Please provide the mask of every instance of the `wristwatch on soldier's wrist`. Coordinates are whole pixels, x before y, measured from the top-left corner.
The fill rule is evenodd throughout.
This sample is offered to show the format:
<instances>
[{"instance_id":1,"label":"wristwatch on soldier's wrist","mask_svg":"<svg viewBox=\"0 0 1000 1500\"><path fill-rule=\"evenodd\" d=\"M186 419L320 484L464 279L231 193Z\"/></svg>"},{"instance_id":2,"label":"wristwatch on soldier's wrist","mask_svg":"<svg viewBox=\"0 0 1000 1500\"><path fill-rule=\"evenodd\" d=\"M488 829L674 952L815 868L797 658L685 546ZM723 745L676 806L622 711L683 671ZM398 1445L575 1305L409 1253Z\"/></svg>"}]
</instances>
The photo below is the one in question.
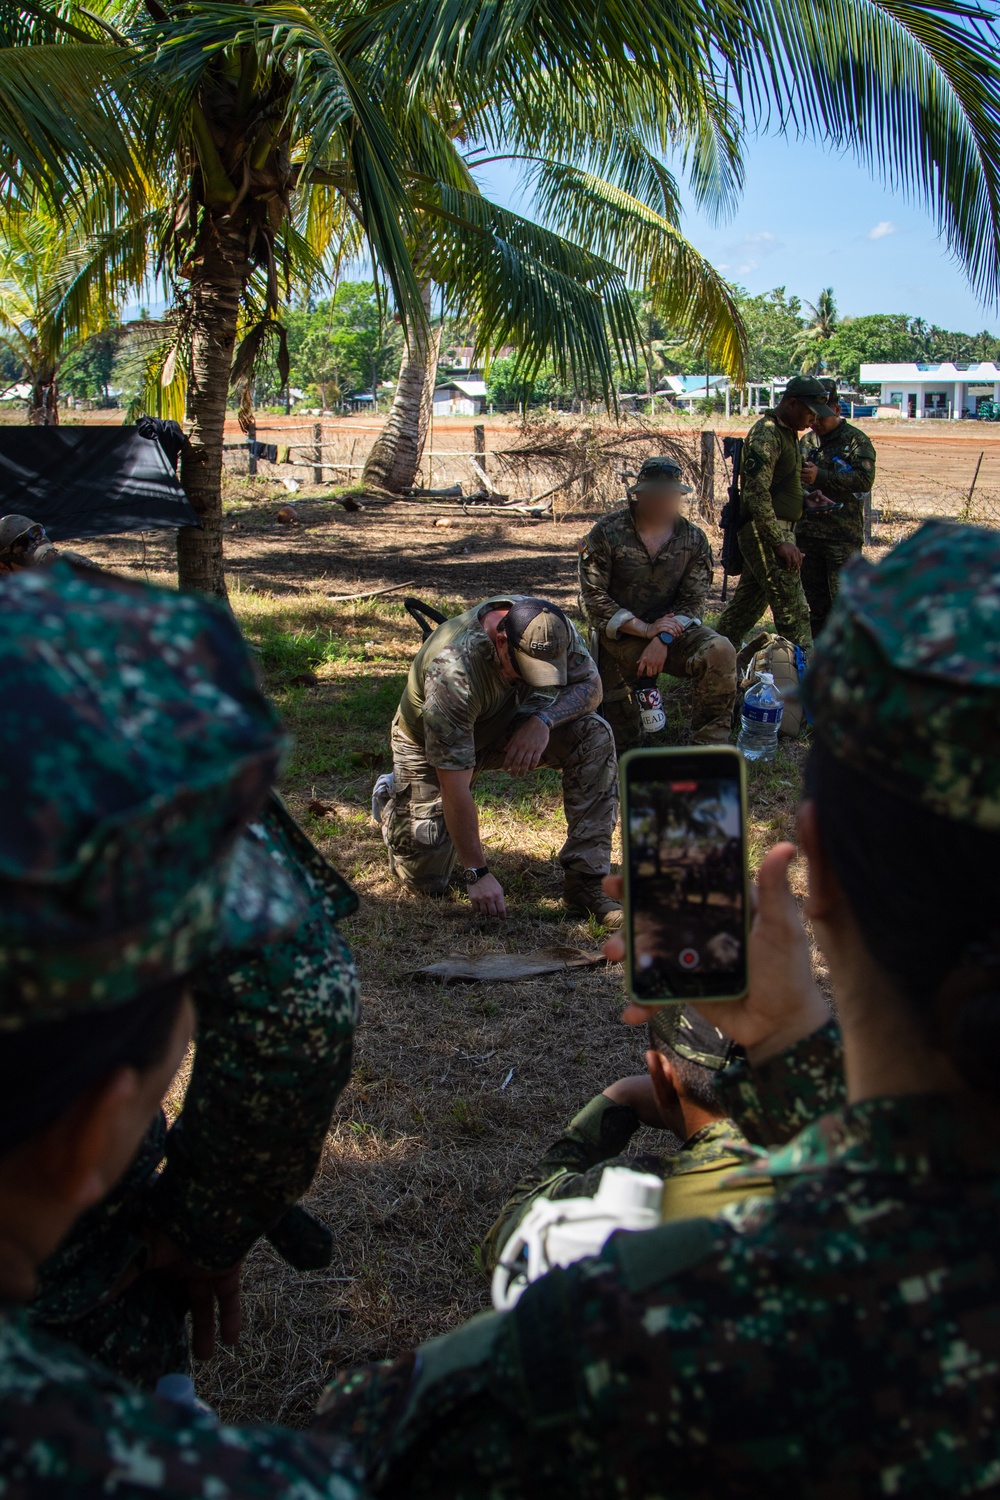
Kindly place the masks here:
<instances>
[{"instance_id":1,"label":"wristwatch on soldier's wrist","mask_svg":"<svg viewBox=\"0 0 1000 1500\"><path fill-rule=\"evenodd\" d=\"M482 878L489 873L488 865L480 867L472 867L464 869L462 873L462 878L467 887L476 883Z\"/></svg>"}]
</instances>

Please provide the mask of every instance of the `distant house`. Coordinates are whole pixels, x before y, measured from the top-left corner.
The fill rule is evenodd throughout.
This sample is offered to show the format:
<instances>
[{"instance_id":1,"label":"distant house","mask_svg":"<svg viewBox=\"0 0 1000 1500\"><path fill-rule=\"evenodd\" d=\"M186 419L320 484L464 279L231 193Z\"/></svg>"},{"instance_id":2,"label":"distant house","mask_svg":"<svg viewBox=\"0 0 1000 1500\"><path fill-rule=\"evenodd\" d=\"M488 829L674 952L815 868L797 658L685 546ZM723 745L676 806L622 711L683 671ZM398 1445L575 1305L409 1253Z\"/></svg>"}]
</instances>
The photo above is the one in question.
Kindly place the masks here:
<instances>
[{"instance_id":1,"label":"distant house","mask_svg":"<svg viewBox=\"0 0 1000 1500\"><path fill-rule=\"evenodd\" d=\"M435 389L433 399L433 411L435 416L478 415L485 409L487 390L486 382L480 379L452 379L439 384Z\"/></svg>"},{"instance_id":2,"label":"distant house","mask_svg":"<svg viewBox=\"0 0 1000 1500\"><path fill-rule=\"evenodd\" d=\"M672 396L677 406L688 411L692 410L697 402L706 398L712 399L717 396L725 396L729 388L729 377L725 375L669 375L661 378L656 394Z\"/></svg>"},{"instance_id":3,"label":"distant house","mask_svg":"<svg viewBox=\"0 0 1000 1500\"><path fill-rule=\"evenodd\" d=\"M862 385L876 384L880 386L880 403L884 409L895 408L901 418L918 419L932 418L958 420L964 416L976 417L983 402L1000 402L1000 366L993 362L960 362L861 364L860 381Z\"/></svg>"},{"instance_id":4,"label":"distant house","mask_svg":"<svg viewBox=\"0 0 1000 1500\"><path fill-rule=\"evenodd\" d=\"M450 346L440 351L439 368L462 378L476 378L482 373L483 363L482 355L477 359L475 346ZM514 346L503 346L493 352L491 357L494 361L512 356L515 352Z\"/></svg>"}]
</instances>

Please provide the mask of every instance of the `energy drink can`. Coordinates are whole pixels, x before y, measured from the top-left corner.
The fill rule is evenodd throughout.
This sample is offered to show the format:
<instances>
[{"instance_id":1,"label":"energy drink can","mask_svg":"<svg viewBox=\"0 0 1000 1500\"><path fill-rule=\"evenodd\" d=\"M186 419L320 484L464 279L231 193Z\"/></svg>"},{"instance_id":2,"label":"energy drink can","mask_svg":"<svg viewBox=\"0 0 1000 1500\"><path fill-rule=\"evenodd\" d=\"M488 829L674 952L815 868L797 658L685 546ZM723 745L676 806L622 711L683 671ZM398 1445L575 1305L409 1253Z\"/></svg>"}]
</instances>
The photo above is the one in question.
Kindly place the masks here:
<instances>
[{"instance_id":1,"label":"energy drink can","mask_svg":"<svg viewBox=\"0 0 1000 1500\"><path fill-rule=\"evenodd\" d=\"M656 686L638 688L636 695L640 711L642 730L648 733L658 733L666 727L666 718L663 708L661 693Z\"/></svg>"}]
</instances>

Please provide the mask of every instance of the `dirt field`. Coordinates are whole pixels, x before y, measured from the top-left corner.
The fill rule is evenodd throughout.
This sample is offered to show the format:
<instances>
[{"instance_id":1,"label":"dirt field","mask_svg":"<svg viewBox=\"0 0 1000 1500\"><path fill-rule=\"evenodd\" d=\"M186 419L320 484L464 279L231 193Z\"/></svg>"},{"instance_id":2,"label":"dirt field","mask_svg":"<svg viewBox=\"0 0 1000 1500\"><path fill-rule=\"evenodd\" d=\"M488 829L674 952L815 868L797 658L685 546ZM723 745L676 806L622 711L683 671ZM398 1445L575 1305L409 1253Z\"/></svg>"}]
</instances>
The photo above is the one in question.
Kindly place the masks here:
<instances>
[{"instance_id":1,"label":"dirt field","mask_svg":"<svg viewBox=\"0 0 1000 1500\"><path fill-rule=\"evenodd\" d=\"M596 946L598 930L561 917L556 852L564 836L557 775L544 772L520 784L497 773L477 788L486 844L513 911L507 924L475 920L464 897L434 903L405 896L389 878L383 845L368 812L372 781L387 763L388 727L419 633L394 594L344 602L332 597L398 584L451 612L495 591L539 592L575 609L576 544L597 512L563 507L554 522L453 516L445 528L416 504L375 505L348 514L327 490L305 488L295 499L300 524L285 528L274 519L284 492L263 476L252 484L233 477L226 504L231 599L297 743L283 789L305 828L361 893L361 910L345 929L358 960L364 1005L354 1077L340 1103L309 1204L336 1230L336 1258L329 1270L311 1275L292 1271L265 1245L254 1250L247 1268L246 1333L238 1350L222 1354L200 1372L200 1392L228 1419L306 1422L321 1384L336 1367L390 1355L453 1325L488 1303L478 1246L517 1175L588 1099L615 1078L642 1068L642 1038L620 1026L621 976L607 967L519 984L442 987L413 980L414 969L449 952L524 951L557 941ZM933 499L950 515L986 438L964 429L946 434L877 433L886 520L876 528L876 552L898 537ZM792 829L804 750L794 745L770 765L750 767L753 859ZM110 566L172 582L172 539L130 537L82 547ZM470 424L453 424L435 443L468 441ZM683 724L684 694L678 689L669 703L673 725ZM1000 435L988 450L992 476L1000 476ZM489 442L511 441L513 428L497 424ZM304 670L316 674L316 686L292 685Z\"/></svg>"}]
</instances>

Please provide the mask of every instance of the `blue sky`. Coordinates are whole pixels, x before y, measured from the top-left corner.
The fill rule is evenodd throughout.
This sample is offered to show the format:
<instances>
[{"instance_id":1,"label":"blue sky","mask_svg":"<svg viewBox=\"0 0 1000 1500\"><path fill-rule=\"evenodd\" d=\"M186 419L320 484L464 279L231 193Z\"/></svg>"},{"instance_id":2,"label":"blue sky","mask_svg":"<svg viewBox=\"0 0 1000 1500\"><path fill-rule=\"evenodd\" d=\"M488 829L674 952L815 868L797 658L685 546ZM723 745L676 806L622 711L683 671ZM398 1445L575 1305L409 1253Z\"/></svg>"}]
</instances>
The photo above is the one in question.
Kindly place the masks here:
<instances>
[{"instance_id":1,"label":"blue sky","mask_svg":"<svg viewBox=\"0 0 1000 1500\"><path fill-rule=\"evenodd\" d=\"M720 225L698 211L687 192L683 232L729 278L755 294L782 285L805 300L814 301L823 286L832 285L841 314L905 313L957 332L1000 331L1000 314L982 305L938 236L928 213L919 205L887 192L848 156L837 156L812 143L763 138L746 142L746 186L736 216ZM476 173L483 191L517 212L529 211L516 171L500 163ZM362 278L370 274L367 263L359 263L346 274ZM153 298L154 315L164 306Z\"/></svg>"},{"instance_id":2,"label":"blue sky","mask_svg":"<svg viewBox=\"0 0 1000 1500\"><path fill-rule=\"evenodd\" d=\"M814 301L822 287L832 285L841 314L904 312L955 331L1000 330L1000 316L979 301L936 233L933 222L922 206L887 192L848 156L833 155L813 143L764 138L746 142L746 183L739 210L730 221L717 225L698 211L687 193L683 232L719 270L754 294L782 285L805 300ZM494 168L478 177L484 189L514 210L525 211L515 174L507 168Z\"/></svg>"}]
</instances>

